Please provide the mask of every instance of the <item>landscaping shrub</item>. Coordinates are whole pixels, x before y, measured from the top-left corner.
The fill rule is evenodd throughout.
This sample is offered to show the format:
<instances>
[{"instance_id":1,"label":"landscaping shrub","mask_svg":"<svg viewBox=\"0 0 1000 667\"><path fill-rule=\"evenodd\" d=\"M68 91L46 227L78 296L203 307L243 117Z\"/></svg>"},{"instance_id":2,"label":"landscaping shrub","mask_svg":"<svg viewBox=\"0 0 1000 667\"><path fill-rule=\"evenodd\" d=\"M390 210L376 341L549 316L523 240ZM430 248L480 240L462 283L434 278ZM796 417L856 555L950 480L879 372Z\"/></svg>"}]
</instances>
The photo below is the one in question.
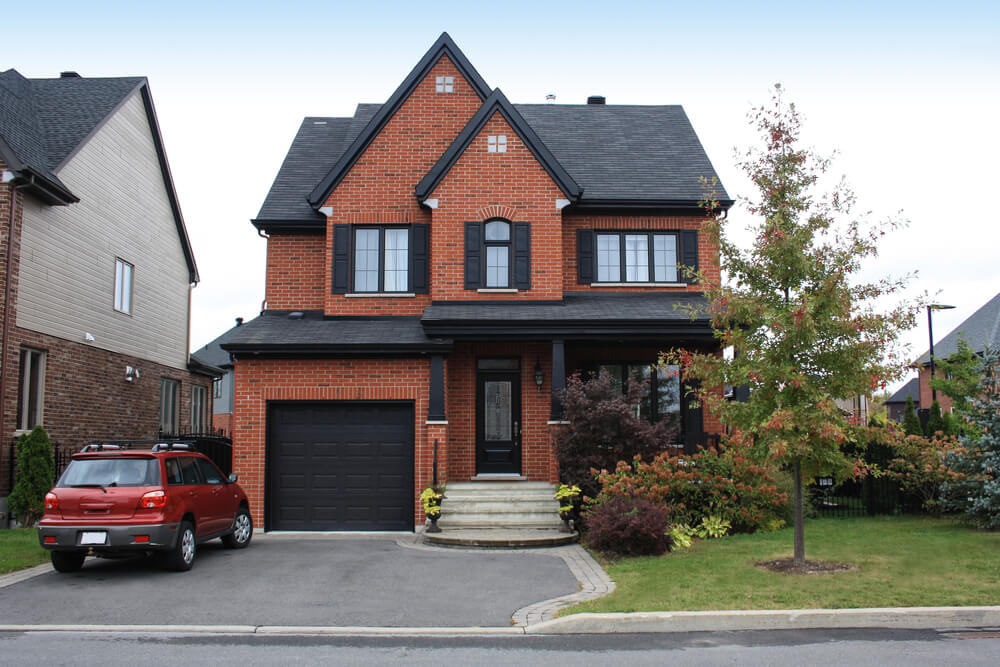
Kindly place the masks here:
<instances>
[{"instance_id":1,"label":"landscaping shrub","mask_svg":"<svg viewBox=\"0 0 1000 667\"><path fill-rule=\"evenodd\" d=\"M627 556L658 555L668 550L672 541L668 534L669 513L663 506L642 498L605 497L592 505L586 512L587 530L583 539L587 545L599 551Z\"/></svg>"},{"instance_id":2,"label":"landscaping shrub","mask_svg":"<svg viewBox=\"0 0 1000 667\"><path fill-rule=\"evenodd\" d=\"M555 445L561 478L568 484L579 486L585 498L595 498L601 488L593 471L614 470L619 461L629 461L638 456L649 461L676 440L679 424L663 422L652 423L635 415L634 406L642 402L649 386L646 382L633 377L624 393L617 387L609 374L603 371L598 375L584 380L578 372L569 377L562 399L567 425L556 437Z\"/></svg>"},{"instance_id":3,"label":"landscaping shrub","mask_svg":"<svg viewBox=\"0 0 1000 667\"><path fill-rule=\"evenodd\" d=\"M54 485L54 465L52 445L44 428L37 425L31 432L20 436L16 444L17 467L17 480L8 499L11 512L23 527L33 527L44 511L44 496Z\"/></svg>"},{"instance_id":4,"label":"landscaping shrub","mask_svg":"<svg viewBox=\"0 0 1000 667\"><path fill-rule=\"evenodd\" d=\"M783 518L788 496L779 490L770 471L731 449L721 453L712 448L693 455L677 456L661 454L650 462L635 459L632 463L620 462L614 472L601 474L600 481L603 487L599 500L645 498L669 510L673 522L697 526L705 516L712 515L731 523L733 532L753 532L765 522L775 518Z\"/></svg>"},{"instance_id":5,"label":"landscaping shrub","mask_svg":"<svg viewBox=\"0 0 1000 667\"><path fill-rule=\"evenodd\" d=\"M904 432L908 435L923 435L924 431L919 418L916 412L914 400L911 396L907 396L904 410L903 427Z\"/></svg>"},{"instance_id":6,"label":"landscaping shrub","mask_svg":"<svg viewBox=\"0 0 1000 667\"><path fill-rule=\"evenodd\" d=\"M903 491L914 495L918 498L924 511L932 513L940 512L939 498L943 484L957 482L965 475L951 467L946 462L951 457L962 455L964 450L957 438L942 435L929 438L913 435L894 437L891 442L894 456L888 463L885 473L899 484Z\"/></svg>"}]
</instances>

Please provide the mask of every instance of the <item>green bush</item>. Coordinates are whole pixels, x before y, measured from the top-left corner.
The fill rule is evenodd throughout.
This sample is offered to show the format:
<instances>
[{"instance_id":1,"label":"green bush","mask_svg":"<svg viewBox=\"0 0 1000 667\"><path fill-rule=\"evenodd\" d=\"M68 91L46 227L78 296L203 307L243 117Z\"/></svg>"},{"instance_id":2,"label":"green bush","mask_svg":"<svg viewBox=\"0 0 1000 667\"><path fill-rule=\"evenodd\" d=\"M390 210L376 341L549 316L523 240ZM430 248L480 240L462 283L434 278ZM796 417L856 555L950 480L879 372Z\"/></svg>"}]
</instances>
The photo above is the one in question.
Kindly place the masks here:
<instances>
[{"instance_id":1,"label":"green bush","mask_svg":"<svg viewBox=\"0 0 1000 667\"><path fill-rule=\"evenodd\" d=\"M783 517L783 508L788 502L788 496L777 488L774 477L768 469L731 450L720 453L711 448L689 456L670 456L664 453L647 463L637 458L632 463L620 462L615 472L600 475L599 479L603 487L599 500L607 498L645 498L669 510L673 522L697 526L705 516L712 515L731 524L733 532L753 532L770 519Z\"/></svg>"},{"instance_id":2,"label":"green bush","mask_svg":"<svg viewBox=\"0 0 1000 667\"><path fill-rule=\"evenodd\" d=\"M46 432L43 427L37 426L29 433L19 437L16 447L17 469L17 480L8 499L11 512L23 527L33 527L44 512L44 496L54 485L54 466L52 445Z\"/></svg>"},{"instance_id":3,"label":"green bush","mask_svg":"<svg viewBox=\"0 0 1000 667\"><path fill-rule=\"evenodd\" d=\"M903 425L903 430L906 435L924 435L924 431L919 418L916 412L914 401L912 396L907 396L904 412Z\"/></svg>"}]
</instances>

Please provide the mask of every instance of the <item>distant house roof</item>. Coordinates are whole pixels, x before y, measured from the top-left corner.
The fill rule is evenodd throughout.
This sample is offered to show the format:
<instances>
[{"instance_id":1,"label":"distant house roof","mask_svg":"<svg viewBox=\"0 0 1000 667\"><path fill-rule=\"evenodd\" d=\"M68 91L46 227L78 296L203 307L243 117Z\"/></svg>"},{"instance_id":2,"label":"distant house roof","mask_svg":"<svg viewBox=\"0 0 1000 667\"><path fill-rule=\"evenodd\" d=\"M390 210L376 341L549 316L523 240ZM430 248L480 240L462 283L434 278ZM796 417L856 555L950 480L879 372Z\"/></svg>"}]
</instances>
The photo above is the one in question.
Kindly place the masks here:
<instances>
[{"instance_id":1,"label":"distant house roof","mask_svg":"<svg viewBox=\"0 0 1000 667\"><path fill-rule=\"evenodd\" d=\"M919 378L913 378L906 384L885 401L885 405L892 404L905 404L908 397L912 397L915 403L919 404Z\"/></svg>"},{"instance_id":2,"label":"distant house roof","mask_svg":"<svg viewBox=\"0 0 1000 667\"><path fill-rule=\"evenodd\" d=\"M705 195L700 178L719 179L682 107L677 105L655 106L593 104L507 104L538 140L533 152L545 155L560 174L561 187L576 186L576 205L583 207L637 206L655 208L695 208ZM323 230L326 220L315 211L413 88L418 77L445 52L472 73L471 81L487 106L496 106L496 100L480 77L445 33L403 82L386 104L359 104L353 118L306 117L253 224L269 231ZM724 207L733 204L720 181L715 193ZM444 153L428 176L433 181L449 158Z\"/></svg>"},{"instance_id":3,"label":"distant house roof","mask_svg":"<svg viewBox=\"0 0 1000 667\"><path fill-rule=\"evenodd\" d=\"M946 358L958 350L958 340L963 340L977 353L981 352L988 346L995 346L1000 344L1000 294L997 294L947 335L939 341L934 343L935 358ZM925 365L930 363L929 350L916 360L916 365Z\"/></svg>"},{"instance_id":4,"label":"distant house roof","mask_svg":"<svg viewBox=\"0 0 1000 667\"><path fill-rule=\"evenodd\" d=\"M212 341L191 354L192 360L198 363L216 367L222 369L231 368L233 365L228 351L222 349L221 345L229 341L242 326L242 318L238 318L238 324L225 332Z\"/></svg>"},{"instance_id":5,"label":"distant house roof","mask_svg":"<svg viewBox=\"0 0 1000 667\"><path fill-rule=\"evenodd\" d=\"M89 78L69 73L57 79L28 79L12 68L0 73L0 157L26 190L51 205L64 205L76 203L79 199L59 177L60 170L134 92L140 90L150 125L166 189L189 270L191 283L200 280L166 159L147 81L144 77Z\"/></svg>"}]
</instances>

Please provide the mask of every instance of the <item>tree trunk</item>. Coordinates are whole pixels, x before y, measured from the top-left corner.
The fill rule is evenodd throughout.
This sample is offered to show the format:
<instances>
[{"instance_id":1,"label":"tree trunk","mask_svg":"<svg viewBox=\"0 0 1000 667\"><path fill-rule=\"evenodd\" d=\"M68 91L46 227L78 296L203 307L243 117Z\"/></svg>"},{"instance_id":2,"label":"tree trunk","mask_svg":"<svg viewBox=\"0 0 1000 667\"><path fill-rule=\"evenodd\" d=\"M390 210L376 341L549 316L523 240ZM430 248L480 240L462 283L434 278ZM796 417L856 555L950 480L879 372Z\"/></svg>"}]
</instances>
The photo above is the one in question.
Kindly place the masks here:
<instances>
[{"instance_id":1,"label":"tree trunk","mask_svg":"<svg viewBox=\"0 0 1000 667\"><path fill-rule=\"evenodd\" d=\"M803 514L803 504L801 470L801 463L799 459L796 459L793 465L794 485L794 551L793 562L796 564L802 564L805 560Z\"/></svg>"}]
</instances>

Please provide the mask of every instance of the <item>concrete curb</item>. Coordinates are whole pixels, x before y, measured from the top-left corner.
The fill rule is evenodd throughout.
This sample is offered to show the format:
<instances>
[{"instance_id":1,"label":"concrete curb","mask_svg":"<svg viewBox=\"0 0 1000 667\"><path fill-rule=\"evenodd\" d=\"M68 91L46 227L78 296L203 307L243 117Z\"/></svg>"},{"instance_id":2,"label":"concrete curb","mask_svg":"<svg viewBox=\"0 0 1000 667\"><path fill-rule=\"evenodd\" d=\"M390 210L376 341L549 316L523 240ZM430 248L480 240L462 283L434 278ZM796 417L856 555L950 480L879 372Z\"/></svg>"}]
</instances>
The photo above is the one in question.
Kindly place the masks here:
<instances>
[{"instance_id":1,"label":"concrete curb","mask_svg":"<svg viewBox=\"0 0 1000 667\"><path fill-rule=\"evenodd\" d=\"M44 563L36 566L2 575L0 575L0 589L10 586L46 573L55 571L50 563Z\"/></svg>"},{"instance_id":2,"label":"concrete curb","mask_svg":"<svg viewBox=\"0 0 1000 667\"><path fill-rule=\"evenodd\" d=\"M946 629L1000 626L1000 606L982 606L978 607L927 607L893 608L720 611L620 613L595 614L591 613L576 614L532 625L526 629L529 634L667 633L674 632L824 629L861 628L902 629Z\"/></svg>"}]
</instances>

